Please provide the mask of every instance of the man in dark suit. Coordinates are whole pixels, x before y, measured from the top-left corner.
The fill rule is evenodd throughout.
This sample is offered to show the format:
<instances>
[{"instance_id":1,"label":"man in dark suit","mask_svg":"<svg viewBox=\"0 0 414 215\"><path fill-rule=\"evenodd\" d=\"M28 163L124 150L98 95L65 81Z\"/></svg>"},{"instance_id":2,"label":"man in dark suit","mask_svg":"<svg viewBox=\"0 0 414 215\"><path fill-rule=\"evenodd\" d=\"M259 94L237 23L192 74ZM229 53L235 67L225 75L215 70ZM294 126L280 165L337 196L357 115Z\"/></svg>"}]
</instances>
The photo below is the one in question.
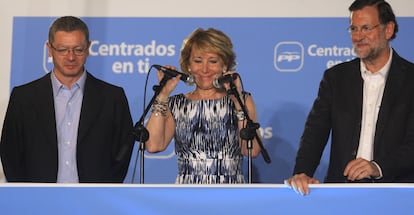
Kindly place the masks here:
<instances>
[{"instance_id":1,"label":"man in dark suit","mask_svg":"<svg viewBox=\"0 0 414 215\"><path fill-rule=\"evenodd\" d=\"M118 183L123 182L127 172L134 142L132 131L133 126L127 99L122 88L104 82L95 78L85 69L84 65L89 54L90 41L88 26L78 18L66 15L55 20L49 30L49 38L47 44L49 51L49 56L53 58L54 66L53 70L42 78L21 86L15 87L12 91L4 122L0 146L0 153L7 182L57 182L61 183L96 182L109 182Z\"/></svg>"},{"instance_id":2,"label":"man in dark suit","mask_svg":"<svg viewBox=\"0 0 414 215\"><path fill-rule=\"evenodd\" d=\"M398 30L398 26L391 6L383 0L355 0L349 8L351 14L349 31L355 51L359 58L338 65L326 71L320 84L319 92L307 119L297 155L293 176L285 180L286 184L303 195L309 194L309 184L320 182L313 177L330 134L332 135L329 168L324 182L344 183L349 182L414 182L414 65L399 56L389 45L389 41L394 39Z\"/></svg>"}]
</instances>

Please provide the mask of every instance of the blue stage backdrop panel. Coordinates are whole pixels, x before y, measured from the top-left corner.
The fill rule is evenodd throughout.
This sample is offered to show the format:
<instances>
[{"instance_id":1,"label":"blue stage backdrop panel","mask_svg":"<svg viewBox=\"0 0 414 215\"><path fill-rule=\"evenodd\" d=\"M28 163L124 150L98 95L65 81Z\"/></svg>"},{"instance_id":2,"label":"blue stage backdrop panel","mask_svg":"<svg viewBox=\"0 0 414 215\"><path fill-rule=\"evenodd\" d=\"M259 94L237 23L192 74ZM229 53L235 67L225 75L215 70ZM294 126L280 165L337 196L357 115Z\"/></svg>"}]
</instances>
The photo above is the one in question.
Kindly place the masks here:
<instances>
[{"instance_id":1,"label":"blue stage backdrop panel","mask_svg":"<svg viewBox=\"0 0 414 215\"><path fill-rule=\"evenodd\" d=\"M392 214L405 215L412 214L413 206L411 197L414 193L414 186L407 184L382 184L374 186L363 186L356 184L335 185L330 186L324 185L313 186L310 195L302 196L287 188L282 185L268 184L242 185L238 186L228 185L219 186L165 185L102 185L92 184L64 186L53 184L36 184L28 186L20 184L7 184L7 186L0 186L0 203L2 214L69 215L134 215L138 214L151 215L190 215L195 214L199 215L258 214L298 214L341 215Z\"/></svg>"},{"instance_id":2,"label":"blue stage backdrop panel","mask_svg":"<svg viewBox=\"0 0 414 215\"><path fill-rule=\"evenodd\" d=\"M264 140L264 145L270 155L271 163L266 163L261 156L253 160L253 183L283 183L283 179L290 177L293 167L297 148L306 118L317 92L318 86L324 70L334 65L355 58L347 29L349 18L158 18L82 17L89 26L92 44L87 64L87 70L97 77L109 82L123 87L127 94L134 122L140 118L146 105L153 94L152 87L157 84L155 69L150 69L153 64L178 66L179 53L184 38L198 27L205 28L212 27L222 30L232 38L237 56L237 72L241 75L245 90L251 92L254 96L259 117L260 130ZM53 68L45 46L49 26L56 17L13 17L13 34L11 76L11 88L41 77ZM165 152L154 154L144 153L144 183L174 183L177 169L173 142ZM395 41L391 43L401 55L409 60L414 62L414 44L410 40L413 35L414 17L409 17L399 18L400 30ZM138 142L135 147L128 174L125 183L139 183L140 173L140 157L136 163ZM329 145L314 176L322 181L328 164ZM175 93L187 92L193 88L181 82ZM149 79L146 87L147 74ZM146 88L146 102L144 93ZM247 161L245 173L247 175Z\"/></svg>"}]
</instances>

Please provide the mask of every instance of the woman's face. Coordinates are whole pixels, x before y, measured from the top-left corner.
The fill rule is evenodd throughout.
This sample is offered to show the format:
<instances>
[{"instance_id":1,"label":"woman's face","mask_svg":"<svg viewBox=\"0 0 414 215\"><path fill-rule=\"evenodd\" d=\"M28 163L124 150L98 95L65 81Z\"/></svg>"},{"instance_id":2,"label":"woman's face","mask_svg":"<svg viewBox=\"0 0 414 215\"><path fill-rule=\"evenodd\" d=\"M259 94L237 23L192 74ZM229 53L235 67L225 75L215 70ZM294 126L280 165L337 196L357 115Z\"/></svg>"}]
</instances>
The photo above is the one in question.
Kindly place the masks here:
<instances>
[{"instance_id":1,"label":"woman's face","mask_svg":"<svg viewBox=\"0 0 414 215\"><path fill-rule=\"evenodd\" d=\"M193 46L191 53L190 60L189 64L190 72L194 77L197 87L201 89L210 89L214 87L213 82L215 78L220 77L225 69L224 67L223 60L216 53L206 52L194 47Z\"/></svg>"}]
</instances>

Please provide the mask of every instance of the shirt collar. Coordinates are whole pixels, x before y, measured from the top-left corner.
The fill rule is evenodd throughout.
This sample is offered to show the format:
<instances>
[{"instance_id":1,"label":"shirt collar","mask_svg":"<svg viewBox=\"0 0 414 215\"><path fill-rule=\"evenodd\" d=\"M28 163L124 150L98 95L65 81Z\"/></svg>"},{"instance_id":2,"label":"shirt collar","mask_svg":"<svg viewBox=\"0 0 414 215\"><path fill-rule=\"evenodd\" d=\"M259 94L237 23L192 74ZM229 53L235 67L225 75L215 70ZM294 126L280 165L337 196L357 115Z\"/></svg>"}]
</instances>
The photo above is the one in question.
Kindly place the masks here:
<instances>
[{"instance_id":1,"label":"shirt collar","mask_svg":"<svg viewBox=\"0 0 414 215\"><path fill-rule=\"evenodd\" d=\"M66 87L58 80L53 71L51 73L51 78L53 93L56 96L60 89L64 87ZM83 92L86 80L86 70L84 70L84 71L80 78L75 82L74 87L76 84L77 88L78 86L82 92Z\"/></svg>"}]
</instances>

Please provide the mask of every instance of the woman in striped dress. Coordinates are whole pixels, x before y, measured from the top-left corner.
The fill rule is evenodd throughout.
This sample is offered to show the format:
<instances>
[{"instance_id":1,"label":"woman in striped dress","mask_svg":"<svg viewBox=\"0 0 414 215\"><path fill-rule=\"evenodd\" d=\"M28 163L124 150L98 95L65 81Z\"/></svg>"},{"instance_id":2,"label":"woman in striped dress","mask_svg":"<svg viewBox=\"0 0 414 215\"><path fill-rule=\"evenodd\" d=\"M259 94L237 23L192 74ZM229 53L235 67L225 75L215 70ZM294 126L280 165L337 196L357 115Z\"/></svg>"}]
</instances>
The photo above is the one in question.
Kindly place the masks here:
<instances>
[{"instance_id":1,"label":"woman in striped dress","mask_svg":"<svg viewBox=\"0 0 414 215\"><path fill-rule=\"evenodd\" d=\"M239 132L246 124L245 116L241 110L241 105L233 94L229 94L230 82L234 83L235 89L239 94L247 110L250 117L253 121L257 120L255 104L250 94L242 92L240 76L235 73L236 58L230 38L221 31L211 28L205 30L200 28L194 31L184 42L181 52L180 61L181 70L194 78L195 89L188 93L169 96L180 80L180 76L168 80L154 103L151 114L146 126L149 132L150 136L146 144L146 150L151 153L164 151L174 138L175 150L178 160L178 174L175 183L184 184L206 184L245 183L242 165L244 156L248 155L247 141L240 138ZM256 139L252 140L252 157L257 157L261 150ZM223 76L230 77L230 81L227 83L216 80L223 80ZM158 71L159 81L163 77L164 73ZM177 70L172 66L164 66L167 68Z\"/></svg>"}]
</instances>

